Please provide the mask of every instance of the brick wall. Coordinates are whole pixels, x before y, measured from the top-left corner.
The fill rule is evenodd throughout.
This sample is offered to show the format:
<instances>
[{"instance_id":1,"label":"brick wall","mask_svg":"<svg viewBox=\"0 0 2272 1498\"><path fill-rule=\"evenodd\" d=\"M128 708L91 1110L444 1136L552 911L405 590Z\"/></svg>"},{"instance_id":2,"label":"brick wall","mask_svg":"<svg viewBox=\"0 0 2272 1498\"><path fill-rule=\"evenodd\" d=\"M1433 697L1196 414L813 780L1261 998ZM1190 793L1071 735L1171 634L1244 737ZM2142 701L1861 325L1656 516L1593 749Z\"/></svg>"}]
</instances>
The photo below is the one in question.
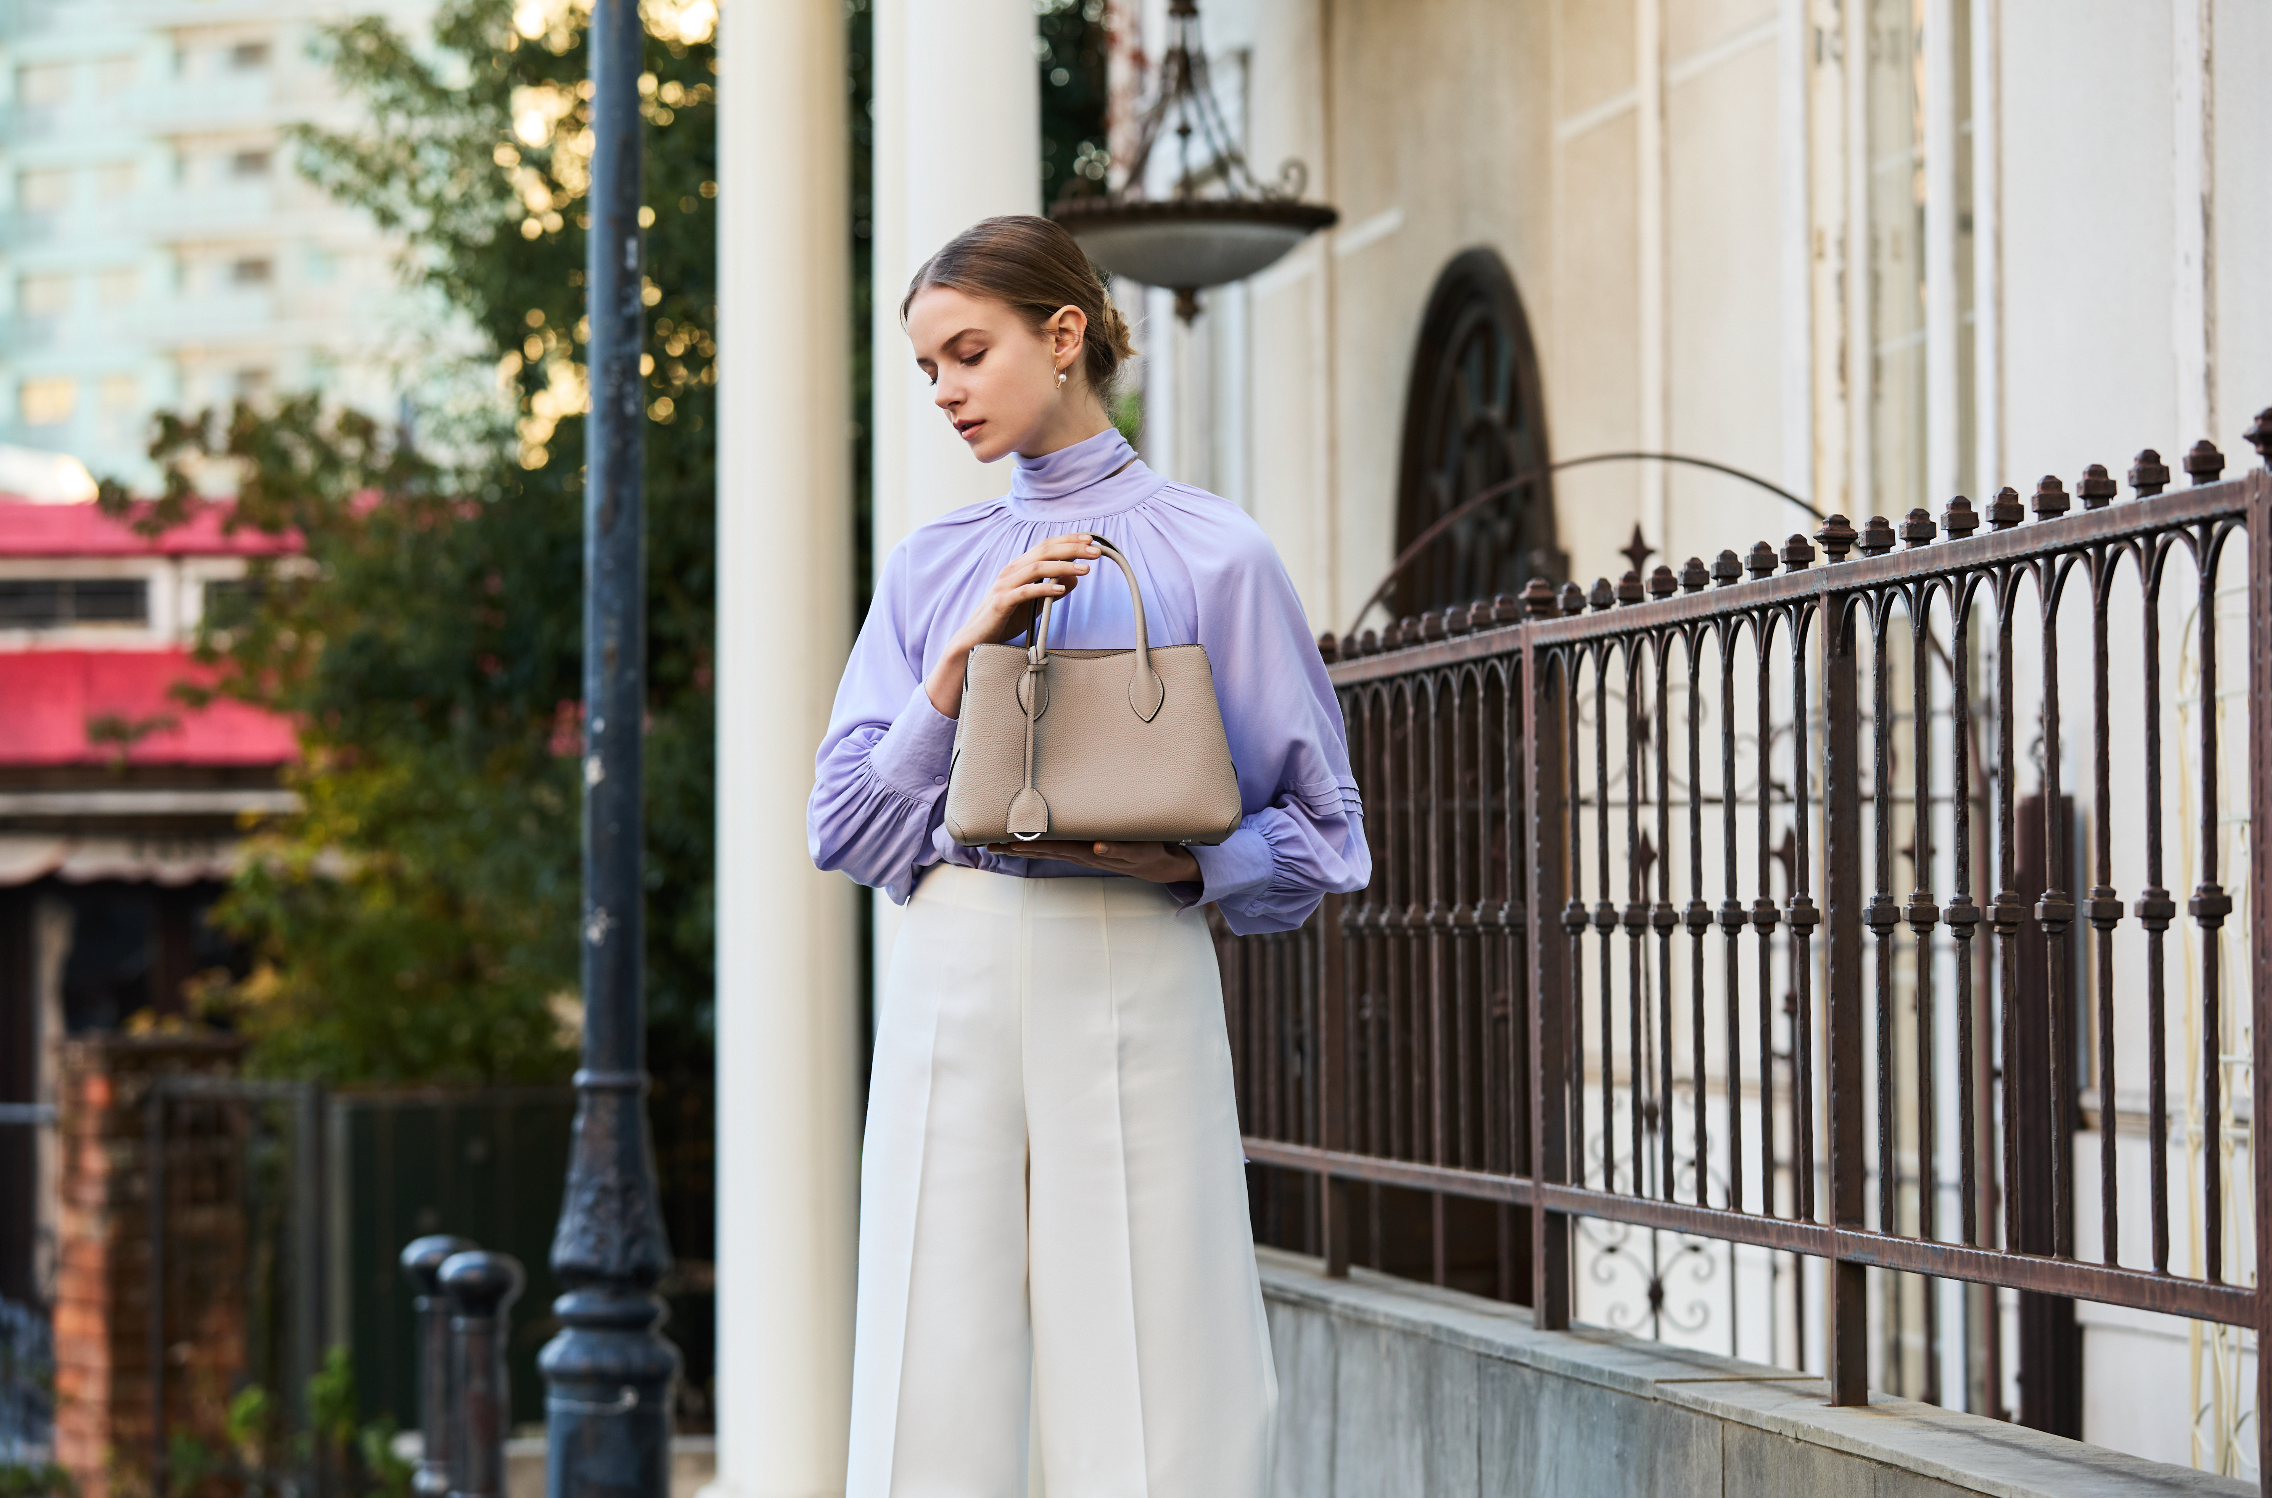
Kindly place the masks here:
<instances>
[{"instance_id":1,"label":"brick wall","mask_svg":"<svg viewBox=\"0 0 2272 1498\"><path fill-rule=\"evenodd\" d=\"M55 1459L73 1473L85 1498L133 1498L150 1492L153 1459L149 1098L152 1079L163 1074L234 1075L243 1046L227 1038L100 1036L71 1041L64 1050L60 1124L63 1166L59 1259L54 1310L57 1399ZM165 1208L163 1378L168 1434L217 1441L221 1413L247 1367L247 1244L242 1107L225 1101L169 1100L162 1169Z\"/></svg>"}]
</instances>

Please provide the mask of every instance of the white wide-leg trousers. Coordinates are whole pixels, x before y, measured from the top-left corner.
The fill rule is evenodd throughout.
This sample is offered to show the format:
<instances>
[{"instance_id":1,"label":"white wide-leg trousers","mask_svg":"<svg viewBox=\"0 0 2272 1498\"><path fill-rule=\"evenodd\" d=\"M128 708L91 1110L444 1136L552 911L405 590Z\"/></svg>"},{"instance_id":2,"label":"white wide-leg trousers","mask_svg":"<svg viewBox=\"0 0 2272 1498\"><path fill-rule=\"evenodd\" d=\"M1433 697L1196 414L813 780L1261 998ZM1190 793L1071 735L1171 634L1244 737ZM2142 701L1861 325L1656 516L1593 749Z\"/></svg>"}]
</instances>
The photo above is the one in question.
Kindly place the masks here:
<instances>
[{"instance_id":1,"label":"white wide-leg trousers","mask_svg":"<svg viewBox=\"0 0 2272 1498\"><path fill-rule=\"evenodd\" d=\"M1115 878L1020 879L949 866L926 874L904 917L882 991L863 1162L849 1498L1027 1498L1029 1426L1047 1498L1263 1498L1277 1393L1253 1253L1218 972L1204 919L1150 884Z\"/></svg>"}]
</instances>

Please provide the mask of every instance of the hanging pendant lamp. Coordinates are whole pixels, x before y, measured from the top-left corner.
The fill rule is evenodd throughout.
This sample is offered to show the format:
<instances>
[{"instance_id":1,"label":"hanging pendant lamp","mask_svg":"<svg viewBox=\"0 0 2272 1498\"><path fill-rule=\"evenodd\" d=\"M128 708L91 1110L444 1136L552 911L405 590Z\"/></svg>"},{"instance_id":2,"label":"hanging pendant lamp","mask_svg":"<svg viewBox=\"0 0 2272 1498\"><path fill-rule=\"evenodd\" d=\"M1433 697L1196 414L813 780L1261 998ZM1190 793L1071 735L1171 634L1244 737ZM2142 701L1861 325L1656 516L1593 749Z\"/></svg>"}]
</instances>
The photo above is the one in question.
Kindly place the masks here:
<instances>
[{"instance_id":1,"label":"hanging pendant lamp","mask_svg":"<svg viewBox=\"0 0 2272 1498\"><path fill-rule=\"evenodd\" d=\"M1119 192L1059 198L1049 215L1071 232L1096 265L1141 283L1175 290L1178 316L1187 322L1196 314L1198 290L1245 279L1278 260L1309 234L1338 222L1333 207L1299 201L1308 175L1300 161L1288 161L1274 184L1254 179L1211 91L1195 0L1172 0L1169 11L1170 43L1162 59L1159 93L1139 121L1136 152ZM1172 195L1149 199L1143 190L1154 151L1169 133L1178 157Z\"/></svg>"}]
</instances>

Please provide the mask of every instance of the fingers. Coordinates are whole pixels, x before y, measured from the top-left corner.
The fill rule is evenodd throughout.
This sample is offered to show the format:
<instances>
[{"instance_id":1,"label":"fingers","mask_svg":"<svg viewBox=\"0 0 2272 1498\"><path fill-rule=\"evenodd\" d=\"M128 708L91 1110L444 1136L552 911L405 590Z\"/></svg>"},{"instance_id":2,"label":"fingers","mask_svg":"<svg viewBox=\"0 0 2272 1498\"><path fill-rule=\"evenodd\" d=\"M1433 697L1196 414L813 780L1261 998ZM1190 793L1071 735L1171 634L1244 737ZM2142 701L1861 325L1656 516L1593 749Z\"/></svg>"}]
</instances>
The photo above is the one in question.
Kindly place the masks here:
<instances>
[{"instance_id":1,"label":"fingers","mask_svg":"<svg viewBox=\"0 0 2272 1498\"><path fill-rule=\"evenodd\" d=\"M1073 533L1055 537L1039 542L1025 554L1028 559L1094 558L1102 555L1101 550L1086 533Z\"/></svg>"}]
</instances>

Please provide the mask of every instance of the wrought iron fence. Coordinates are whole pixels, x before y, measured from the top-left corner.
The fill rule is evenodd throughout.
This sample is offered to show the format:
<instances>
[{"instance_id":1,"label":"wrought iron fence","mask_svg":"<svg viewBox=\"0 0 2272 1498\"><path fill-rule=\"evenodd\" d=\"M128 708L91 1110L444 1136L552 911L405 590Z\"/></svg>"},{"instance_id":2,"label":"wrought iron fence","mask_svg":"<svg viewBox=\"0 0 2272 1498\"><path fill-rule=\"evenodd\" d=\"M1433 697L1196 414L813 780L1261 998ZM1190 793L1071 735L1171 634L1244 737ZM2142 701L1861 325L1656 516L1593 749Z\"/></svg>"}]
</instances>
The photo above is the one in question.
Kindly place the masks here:
<instances>
[{"instance_id":1,"label":"wrought iron fence","mask_svg":"<svg viewBox=\"0 0 2272 1498\"><path fill-rule=\"evenodd\" d=\"M2096 464L2072 493L2047 476L2027 506L2016 493L1821 531L1582 589L1546 585L1320 645L1342 700L1375 863L1373 884L1281 937L1218 936L1249 1159L1300 1174L1273 1202L1339 1273L1353 1253L1530 1303L1541 1327L1568 1326L1573 1305L1573 1224L1582 1219L1809 1257L1823 1263L1819 1353L1837 1404L1868 1399L1868 1270L2083 1299L2261 1331L2272 1301L2254 1282L2272 1230L2272 1150L2250 1148L2252 1120L2270 1115L2272 1004L2272 848L2247 833L2272 819L2272 471L2222 478L2224 459L2205 441L2184 457L2184 488L2150 451L2130 471L2132 499ZM2098 1130L2097 1170L2081 1178L2073 1142L2086 1116ZM1935 1345L1937 1298L1899 1313ZM2272 464L2272 411L2248 435Z\"/></svg>"}]
</instances>

